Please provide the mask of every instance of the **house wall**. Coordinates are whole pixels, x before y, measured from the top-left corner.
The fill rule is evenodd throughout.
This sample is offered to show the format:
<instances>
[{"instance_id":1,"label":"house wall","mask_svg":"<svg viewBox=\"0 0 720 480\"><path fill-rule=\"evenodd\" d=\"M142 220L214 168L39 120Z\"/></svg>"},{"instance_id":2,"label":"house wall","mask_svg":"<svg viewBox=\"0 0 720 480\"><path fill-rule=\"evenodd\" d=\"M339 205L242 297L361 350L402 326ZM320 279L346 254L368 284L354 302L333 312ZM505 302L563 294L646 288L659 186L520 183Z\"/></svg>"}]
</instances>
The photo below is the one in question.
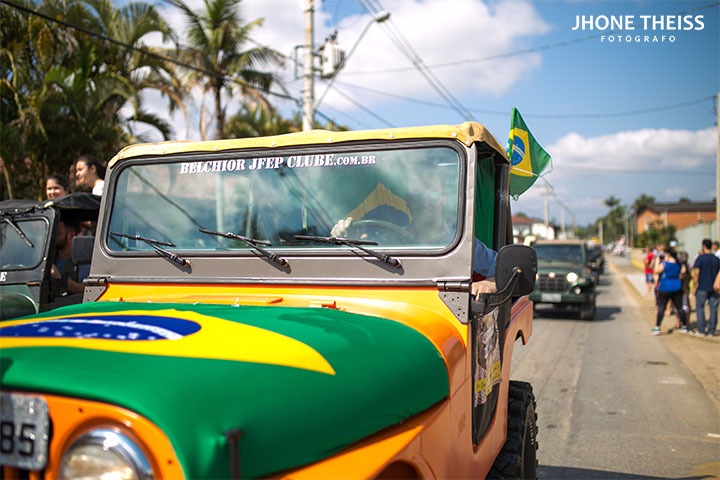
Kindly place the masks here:
<instances>
[{"instance_id":1,"label":"house wall","mask_svg":"<svg viewBox=\"0 0 720 480\"><path fill-rule=\"evenodd\" d=\"M689 226L677 232L678 249L681 250L687 251L690 259L693 259L701 249L701 243L703 239L708 238L712 240L719 240L715 237L717 230L717 224L715 220L711 222L705 222Z\"/></svg>"},{"instance_id":2,"label":"house wall","mask_svg":"<svg viewBox=\"0 0 720 480\"><path fill-rule=\"evenodd\" d=\"M700 211L678 212L662 212L659 214L645 210L637 218L637 231L641 232L645 231L651 223L657 220L662 221L664 225L672 224L679 230L688 226L703 222L715 221L715 211Z\"/></svg>"}]
</instances>

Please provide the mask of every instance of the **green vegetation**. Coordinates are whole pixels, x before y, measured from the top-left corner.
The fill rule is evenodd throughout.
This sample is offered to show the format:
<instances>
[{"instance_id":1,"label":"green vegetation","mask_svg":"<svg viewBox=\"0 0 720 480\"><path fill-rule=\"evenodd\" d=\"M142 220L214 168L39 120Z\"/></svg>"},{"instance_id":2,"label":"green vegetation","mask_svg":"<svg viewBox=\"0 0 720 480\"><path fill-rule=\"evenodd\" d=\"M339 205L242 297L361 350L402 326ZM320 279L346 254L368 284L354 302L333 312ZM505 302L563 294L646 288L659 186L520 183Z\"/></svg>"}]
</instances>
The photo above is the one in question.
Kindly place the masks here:
<instances>
[{"instance_id":1,"label":"green vegetation","mask_svg":"<svg viewBox=\"0 0 720 480\"><path fill-rule=\"evenodd\" d=\"M107 0L20 0L14 4L0 4L0 188L0 198L44 198L44 177L52 172L72 176L73 161L81 154L91 153L106 161L126 145L156 138L172 139L176 134L166 121L143 108L143 95L154 91L167 100L168 112L182 111L188 119L188 105L193 91L212 98L214 118L207 123L203 104L197 129L202 139L266 135L301 130L301 118L299 114L290 119L283 119L266 99L271 86L280 84L271 72L281 56L270 48L257 46L251 39L251 33L262 25L262 18L245 22L241 14L241 0L207 0L202 11L194 11L180 0L171 0L172 5L183 13L188 25L187 31L176 32L151 3L136 1L120 4ZM230 96L240 100L241 108L226 121L227 106L223 101ZM328 124L325 128L342 129Z\"/></svg>"}]
</instances>

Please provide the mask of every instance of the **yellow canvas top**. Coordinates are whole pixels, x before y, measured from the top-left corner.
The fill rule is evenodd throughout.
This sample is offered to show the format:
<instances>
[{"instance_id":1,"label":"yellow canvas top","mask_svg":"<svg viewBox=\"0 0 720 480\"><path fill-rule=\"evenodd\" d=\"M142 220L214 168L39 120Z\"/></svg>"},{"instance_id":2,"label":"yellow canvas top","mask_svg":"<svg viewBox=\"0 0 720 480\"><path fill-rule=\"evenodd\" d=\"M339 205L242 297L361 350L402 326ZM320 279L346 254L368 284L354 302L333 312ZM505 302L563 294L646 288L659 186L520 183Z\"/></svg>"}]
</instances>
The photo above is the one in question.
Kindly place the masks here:
<instances>
[{"instance_id":1,"label":"yellow canvas top","mask_svg":"<svg viewBox=\"0 0 720 480\"><path fill-rule=\"evenodd\" d=\"M475 142L484 142L507 159L505 150L484 126L476 122L467 122L457 125L442 125L385 129L349 131L340 132L324 130L314 130L273 136L201 141L191 141L183 140L131 145L124 148L110 161L110 166L123 159L148 155L163 155L193 152L216 152L230 150L257 148L274 148L304 145L318 145L363 140L383 140L441 138L456 139L467 146Z\"/></svg>"}]
</instances>

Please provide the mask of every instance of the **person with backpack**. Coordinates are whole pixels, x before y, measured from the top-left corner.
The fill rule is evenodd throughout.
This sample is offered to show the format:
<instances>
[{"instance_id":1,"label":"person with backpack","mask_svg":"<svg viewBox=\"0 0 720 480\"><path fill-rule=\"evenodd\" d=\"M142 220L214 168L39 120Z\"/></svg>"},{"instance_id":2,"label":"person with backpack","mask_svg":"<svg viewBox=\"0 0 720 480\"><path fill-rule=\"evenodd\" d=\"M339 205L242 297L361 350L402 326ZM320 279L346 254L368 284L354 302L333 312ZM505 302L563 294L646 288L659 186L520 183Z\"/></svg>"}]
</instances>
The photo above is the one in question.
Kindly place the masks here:
<instances>
[{"instance_id":1,"label":"person with backpack","mask_svg":"<svg viewBox=\"0 0 720 480\"><path fill-rule=\"evenodd\" d=\"M654 335L661 335L661 325L664 315L666 307L669 301L674 305L681 324L681 329L687 329L687 317L685 311L682 307L682 282L680 277L685 273L686 269L678 260L676 252L672 247L668 246L663 254L660 255L656 263L655 269L655 273L658 277L657 291L658 297L658 304L656 320L656 325L651 332Z\"/></svg>"}]
</instances>

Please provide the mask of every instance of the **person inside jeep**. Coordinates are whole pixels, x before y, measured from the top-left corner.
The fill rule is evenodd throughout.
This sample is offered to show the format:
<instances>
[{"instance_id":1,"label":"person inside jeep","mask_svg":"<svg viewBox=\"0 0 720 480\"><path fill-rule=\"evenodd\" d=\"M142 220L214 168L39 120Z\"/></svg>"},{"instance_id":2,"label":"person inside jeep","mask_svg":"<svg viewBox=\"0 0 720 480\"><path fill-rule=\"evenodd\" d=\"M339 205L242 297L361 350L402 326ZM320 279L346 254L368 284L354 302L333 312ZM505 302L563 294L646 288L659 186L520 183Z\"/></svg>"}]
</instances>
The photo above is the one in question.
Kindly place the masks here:
<instances>
[{"instance_id":1,"label":"person inside jeep","mask_svg":"<svg viewBox=\"0 0 720 480\"><path fill-rule=\"evenodd\" d=\"M83 292L84 286L74 278L75 274L72 262L72 248L73 238L78 235L80 227L77 221L67 219L63 220L61 219L57 226L55 258L51 270L51 288L55 296L60 296L68 294L77 294Z\"/></svg>"},{"instance_id":2,"label":"person inside jeep","mask_svg":"<svg viewBox=\"0 0 720 480\"><path fill-rule=\"evenodd\" d=\"M421 243L436 244L448 243L454 233L445 220L443 215L439 211L442 206L442 196L431 190L427 190L423 194L411 196L407 203L413 220L405 230L416 239L422 239ZM474 238L472 295L478 300L481 294L493 293L497 291L495 280L495 264L497 252L489 248L480 240ZM331 237L346 237L349 229L354 221L353 217L349 216L340 220L331 228Z\"/></svg>"}]
</instances>

